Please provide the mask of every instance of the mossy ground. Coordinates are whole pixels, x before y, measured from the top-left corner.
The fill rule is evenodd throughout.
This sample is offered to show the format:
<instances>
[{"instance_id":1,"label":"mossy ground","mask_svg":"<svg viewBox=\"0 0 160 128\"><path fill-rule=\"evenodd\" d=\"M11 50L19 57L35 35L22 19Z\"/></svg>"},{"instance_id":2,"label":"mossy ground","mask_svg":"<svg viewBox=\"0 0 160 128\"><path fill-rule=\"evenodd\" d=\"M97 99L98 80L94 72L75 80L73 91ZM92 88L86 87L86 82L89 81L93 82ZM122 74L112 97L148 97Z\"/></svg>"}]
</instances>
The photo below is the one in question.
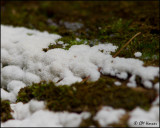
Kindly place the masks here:
<instances>
[{"instance_id":1,"label":"mossy ground","mask_svg":"<svg viewBox=\"0 0 160 128\"><path fill-rule=\"evenodd\" d=\"M116 45L120 48L133 36L140 31L142 34L135 38L118 56L128 58L134 58L134 52L141 51L142 55L139 59L143 60L145 66L159 66L159 39L160 35L159 24L159 1L93 1L69 1L71 2L63 1L23 1L19 2L13 1L1 1L1 24L17 26L21 26L42 31L47 31L50 33L56 33L62 35L61 41L68 44L65 49L67 49L73 45L78 44L83 44L86 40L88 45L92 46L96 44L100 41L102 43L110 42ZM120 80L116 78L108 76L101 76L101 80L90 83L86 82L73 84L72 86L55 86L54 83L48 83L44 82L27 87L23 89L19 92L18 101L28 102L30 99L34 98L38 100L43 100L47 101L47 106L50 110L59 111L63 111L63 110L76 112L78 113L84 111L90 111L92 114L91 118L83 121L80 126L88 126L92 125L99 126L98 122L93 121L92 117L94 116L96 111L97 111L104 105L109 105L115 108L123 108L129 111L138 106L142 107L146 110L150 108L151 103L155 98L157 94L153 89L149 90L144 88L140 83L139 77L137 80L138 87L134 89L126 87L127 80ZM65 27L63 22L79 22L83 24L83 27L74 31ZM127 126L127 122L128 116L126 115L119 124L112 124L112 126ZM48 47L43 49L45 52L50 49L57 48L62 48L62 45L54 45L50 44ZM118 87L113 84L118 80L121 82L123 86ZM51 25L46 21L50 18L56 25ZM160 80L157 77L153 82L154 84ZM76 38L83 39L77 42ZM112 53L113 56L116 53Z\"/></svg>"},{"instance_id":2,"label":"mossy ground","mask_svg":"<svg viewBox=\"0 0 160 128\"><path fill-rule=\"evenodd\" d=\"M134 35L139 32L143 33L134 39L119 55L119 56L124 57L134 57L133 53L139 51L143 53L140 59L144 61L146 65L150 65L159 66L159 39L160 35L159 24L159 1L99 1L101 2L95 1L69 1L71 2L63 1L27 1L29 2L24 1L18 2L14 1L10 2L1 2L1 23L4 24L18 26L22 26L33 29L37 29L41 31L45 30L51 33L57 33L63 36L65 43L72 43L68 47L74 44L73 41L77 37L84 40L97 40L103 42L110 42L116 45L120 48ZM83 27L74 31L65 27L63 22L79 22L83 24ZM57 25L50 25L46 20L51 19ZM57 46L50 46L50 48L54 48Z\"/></svg>"},{"instance_id":3,"label":"mossy ground","mask_svg":"<svg viewBox=\"0 0 160 128\"><path fill-rule=\"evenodd\" d=\"M122 108L126 110L126 111L130 111L137 107L138 106L146 110L150 108L151 104L155 99L157 95L155 90L149 90L141 88L136 90L128 87L126 86L115 86L113 82L113 81L102 79L97 80L99 81L93 82L87 82L87 81L79 83L72 84L71 86L66 85L60 86L54 86L56 85L52 82L47 83L43 81L40 83L29 86L22 89L20 91L17 98L17 102L22 102L26 103L33 99L39 100L46 101L46 106L49 110L54 111L66 111L80 113L84 111L88 111L92 113L92 117L103 107L101 106L110 106L114 108ZM81 125L87 124L86 123L86 122L90 124L91 123L99 125L92 119L94 118L89 118L89 119L83 121Z\"/></svg>"},{"instance_id":4,"label":"mossy ground","mask_svg":"<svg viewBox=\"0 0 160 128\"><path fill-rule=\"evenodd\" d=\"M37 84L34 84L31 86L23 88L19 93L17 101L21 101L25 103L29 101L34 98L38 100L43 100L47 101L47 106L50 110L57 111L64 111L64 110L72 112L92 111L92 110L96 111L102 106L106 105L111 106L115 108L123 108L127 110L131 110L138 106L144 108L148 108L150 107L150 103L152 103L156 96L157 96L155 91L153 90L137 89L136 91L126 86L116 86L112 83L106 80L102 79L99 80L95 82L84 82L72 84L71 86L65 85L59 86L55 86L55 84L51 82L47 83L46 82L42 82Z\"/></svg>"},{"instance_id":5,"label":"mossy ground","mask_svg":"<svg viewBox=\"0 0 160 128\"><path fill-rule=\"evenodd\" d=\"M10 119L14 119L13 118L10 112L11 112L10 103L9 101L5 100L1 100L1 121L4 122Z\"/></svg>"}]
</instances>

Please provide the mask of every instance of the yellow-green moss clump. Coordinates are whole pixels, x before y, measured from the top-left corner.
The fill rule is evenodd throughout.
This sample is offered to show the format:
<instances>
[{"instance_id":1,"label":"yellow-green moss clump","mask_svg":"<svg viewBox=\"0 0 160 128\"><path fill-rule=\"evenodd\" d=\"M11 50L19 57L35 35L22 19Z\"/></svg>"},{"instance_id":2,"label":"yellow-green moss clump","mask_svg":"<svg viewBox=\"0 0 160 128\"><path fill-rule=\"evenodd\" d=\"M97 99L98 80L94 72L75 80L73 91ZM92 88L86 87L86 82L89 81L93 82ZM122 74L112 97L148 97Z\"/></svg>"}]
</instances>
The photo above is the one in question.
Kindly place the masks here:
<instances>
[{"instance_id":1,"label":"yellow-green moss clump","mask_svg":"<svg viewBox=\"0 0 160 128\"><path fill-rule=\"evenodd\" d=\"M5 100L1 100L1 121L4 122L10 119L14 119L13 118L10 112L11 112L10 103L9 101Z\"/></svg>"},{"instance_id":2,"label":"yellow-green moss clump","mask_svg":"<svg viewBox=\"0 0 160 128\"><path fill-rule=\"evenodd\" d=\"M26 87L20 90L17 100L18 102L20 101L26 103L32 99L34 99L46 101L48 110L59 111L67 111L81 113L79 112L86 111L95 112L99 110L102 106L106 105L111 106L114 108L122 108L126 110L131 110L138 106L142 108L147 109L150 107L151 103L155 98L156 96L156 92L155 90L151 90L139 89L138 90L130 88L126 86L117 86L109 84L108 84L107 80L101 79L96 82L89 82L77 83L73 84L70 86L65 85L61 86L57 86L52 82L48 82L50 83L44 82L44 81L37 84L34 84L31 86Z\"/></svg>"}]
</instances>

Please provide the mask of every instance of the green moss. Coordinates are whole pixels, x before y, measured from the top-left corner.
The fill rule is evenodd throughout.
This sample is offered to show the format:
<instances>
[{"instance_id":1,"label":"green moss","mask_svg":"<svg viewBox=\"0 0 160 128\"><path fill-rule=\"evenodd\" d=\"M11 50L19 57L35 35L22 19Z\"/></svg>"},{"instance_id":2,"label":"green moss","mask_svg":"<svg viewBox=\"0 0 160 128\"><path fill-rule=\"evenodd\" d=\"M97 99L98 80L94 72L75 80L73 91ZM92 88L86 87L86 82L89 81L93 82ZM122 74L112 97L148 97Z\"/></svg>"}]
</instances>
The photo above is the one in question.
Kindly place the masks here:
<instances>
[{"instance_id":1,"label":"green moss","mask_svg":"<svg viewBox=\"0 0 160 128\"><path fill-rule=\"evenodd\" d=\"M34 84L31 86L21 89L18 95L17 101L21 101L25 103L32 99L33 98L39 100L43 100L47 101L47 106L50 110L57 111L64 111L79 112L77 113L84 111L97 111L101 105L102 106L107 105L116 108L123 108L127 110L131 110L138 106L143 108L145 109L150 107L151 103L155 98L157 93L153 90L135 90L125 86L115 86L104 79L101 79L95 82L85 82L72 84L71 86L63 85L65 86L55 86L55 84L51 82L47 83L46 82L42 82L37 84Z\"/></svg>"},{"instance_id":2,"label":"green moss","mask_svg":"<svg viewBox=\"0 0 160 128\"><path fill-rule=\"evenodd\" d=\"M34 95L32 94L33 88L30 86L21 90L24 90L20 92L18 98L17 96L17 101L23 101L25 103L29 102L33 97L34 99Z\"/></svg>"},{"instance_id":3,"label":"green moss","mask_svg":"<svg viewBox=\"0 0 160 128\"><path fill-rule=\"evenodd\" d=\"M13 118L10 112L11 112L10 103L9 101L5 100L1 100L1 121L4 122L10 119L14 119Z\"/></svg>"},{"instance_id":4,"label":"green moss","mask_svg":"<svg viewBox=\"0 0 160 128\"><path fill-rule=\"evenodd\" d=\"M86 43L84 44L89 45L90 41L86 39L77 40L73 37L74 38L65 37L63 37L59 39L56 41L56 44L51 44L47 47L49 48L44 48L43 51L47 52L48 50L58 48L62 48L64 49L67 50L72 46L75 45L80 45ZM67 45L66 46L63 48L63 46L62 44L58 44L59 41L65 42L63 43Z\"/></svg>"}]
</instances>

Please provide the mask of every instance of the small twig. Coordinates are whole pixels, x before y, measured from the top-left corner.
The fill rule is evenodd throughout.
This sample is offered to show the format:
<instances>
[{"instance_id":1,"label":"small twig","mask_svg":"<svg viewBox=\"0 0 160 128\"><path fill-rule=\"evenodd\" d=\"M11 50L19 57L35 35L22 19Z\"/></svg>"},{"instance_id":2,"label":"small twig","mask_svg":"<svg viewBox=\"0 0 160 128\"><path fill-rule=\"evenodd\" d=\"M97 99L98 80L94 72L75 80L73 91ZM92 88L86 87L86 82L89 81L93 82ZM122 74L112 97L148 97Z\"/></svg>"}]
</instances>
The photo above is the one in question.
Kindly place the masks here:
<instances>
[{"instance_id":1,"label":"small twig","mask_svg":"<svg viewBox=\"0 0 160 128\"><path fill-rule=\"evenodd\" d=\"M82 81L82 82L86 82L90 77L91 76L89 76L85 77Z\"/></svg>"},{"instance_id":2,"label":"small twig","mask_svg":"<svg viewBox=\"0 0 160 128\"><path fill-rule=\"evenodd\" d=\"M58 83L64 79L60 79L55 83Z\"/></svg>"},{"instance_id":3,"label":"small twig","mask_svg":"<svg viewBox=\"0 0 160 128\"><path fill-rule=\"evenodd\" d=\"M114 58L127 46L135 37L141 34L141 32L139 32L136 34L124 45L113 57Z\"/></svg>"}]
</instances>

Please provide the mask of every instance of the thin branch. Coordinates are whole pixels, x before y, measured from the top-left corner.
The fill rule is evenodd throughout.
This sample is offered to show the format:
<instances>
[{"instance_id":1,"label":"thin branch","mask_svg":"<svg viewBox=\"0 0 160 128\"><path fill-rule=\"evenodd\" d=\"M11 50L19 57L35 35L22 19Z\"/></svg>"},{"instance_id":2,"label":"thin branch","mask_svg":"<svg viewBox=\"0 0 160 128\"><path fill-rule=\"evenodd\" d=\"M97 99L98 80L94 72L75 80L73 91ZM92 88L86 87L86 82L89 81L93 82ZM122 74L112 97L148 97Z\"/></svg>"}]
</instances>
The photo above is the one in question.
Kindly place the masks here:
<instances>
[{"instance_id":1,"label":"thin branch","mask_svg":"<svg viewBox=\"0 0 160 128\"><path fill-rule=\"evenodd\" d=\"M139 32L136 34L124 45L113 57L114 58L127 46L135 37L141 34L141 32Z\"/></svg>"}]
</instances>

